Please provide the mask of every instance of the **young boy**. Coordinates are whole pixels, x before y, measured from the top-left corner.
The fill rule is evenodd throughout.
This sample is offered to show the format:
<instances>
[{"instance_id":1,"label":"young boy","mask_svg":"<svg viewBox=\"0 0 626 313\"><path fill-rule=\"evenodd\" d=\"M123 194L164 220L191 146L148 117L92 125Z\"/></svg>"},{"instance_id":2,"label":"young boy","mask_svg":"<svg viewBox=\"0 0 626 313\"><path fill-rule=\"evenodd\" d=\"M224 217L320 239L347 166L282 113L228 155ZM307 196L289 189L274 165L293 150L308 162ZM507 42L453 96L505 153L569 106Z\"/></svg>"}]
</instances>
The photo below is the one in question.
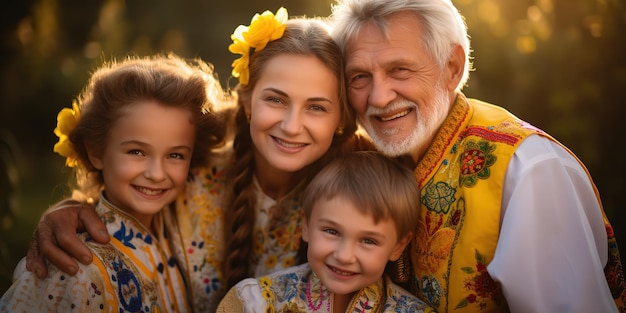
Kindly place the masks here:
<instances>
[{"instance_id":1,"label":"young boy","mask_svg":"<svg viewBox=\"0 0 626 313\"><path fill-rule=\"evenodd\" d=\"M230 290L220 304L217 312L423 312L431 312L432 308L394 283L383 273L389 261L397 261L410 241L419 213L419 195L417 183L412 172L375 151L353 153L333 161L314 178L306 189L303 205L302 239L308 243L308 263L258 278L245 279Z\"/></svg>"}]
</instances>

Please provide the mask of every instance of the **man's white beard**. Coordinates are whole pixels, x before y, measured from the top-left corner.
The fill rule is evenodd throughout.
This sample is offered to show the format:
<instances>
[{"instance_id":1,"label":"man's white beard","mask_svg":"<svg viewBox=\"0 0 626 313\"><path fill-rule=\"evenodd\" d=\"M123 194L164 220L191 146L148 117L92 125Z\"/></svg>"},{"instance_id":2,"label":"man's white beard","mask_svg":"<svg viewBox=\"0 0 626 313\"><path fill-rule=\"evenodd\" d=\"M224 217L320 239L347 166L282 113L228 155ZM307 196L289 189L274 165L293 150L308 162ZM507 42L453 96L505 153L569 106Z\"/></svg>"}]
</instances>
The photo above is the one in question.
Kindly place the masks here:
<instances>
[{"instance_id":1,"label":"man's white beard","mask_svg":"<svg viewBox=\"0 0 626 313\"><path fill-rule=\"evenodd\" d=\"M359 122L367 132L376 148L382 153L390 157L394 157L407 154L411 155L426 144L430 144L429 140L431 139L447 115L449 104L449 100L445 91L438 83L433 105L430 107L433 111L430 116L422 116L416 103L403 99L394 102L381 109L370 106L369 105L364 118L359 118ZM389 140L386 136L402 131L402 128L398 128L384 131L375 129L372 125L370 116L375 115L382 115L391 110L395 110L398 108L412 108L413 110L410 114L416 114L416 124L413 130L406 136L402 138L393 140Z\"/></svg>"}]
</instances>

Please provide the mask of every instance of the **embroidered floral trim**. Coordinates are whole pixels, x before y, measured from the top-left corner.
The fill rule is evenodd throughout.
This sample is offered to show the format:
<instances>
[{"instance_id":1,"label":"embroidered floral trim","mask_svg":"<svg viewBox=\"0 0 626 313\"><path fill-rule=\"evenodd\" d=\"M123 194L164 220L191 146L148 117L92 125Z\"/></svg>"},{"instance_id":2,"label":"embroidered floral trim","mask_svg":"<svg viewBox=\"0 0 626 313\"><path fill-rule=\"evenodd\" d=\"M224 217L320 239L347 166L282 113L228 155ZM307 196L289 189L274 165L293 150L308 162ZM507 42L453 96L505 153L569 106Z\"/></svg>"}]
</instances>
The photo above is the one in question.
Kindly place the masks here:
<instances>
[{"instance_id":1,"label":"embroidered floral trim","mask_svg":"<svg viewBox=\"0 0 626 313\"><path fill-rule=\"evenodd\" d=\"M495 164L497 157L491 153L496 149L496 145L491 144L487 141L481 140L477 142L471 140L465 145L465 149L460 158L461 165L460 184L462 186L472 187L477 183L479 179L487 179L490 175L490 167Z\"/></svg>"},{"instance_id":2,"label":"embroidered floral trim","mask_svg":"<svg viewBox=\"0 0 626 313\"><path fill-rule=\"evenodd\" d=\"M499 295L501 294L500 285L494 281L487 271L487 262L481 253L475 250L476 268L469 267L463 267L462 271L472 276L464 281L464 286L467 291L474 291L458 303L455 309L465 307L471 304L477 304L481 311L487 307L487 300L489 299L497 303L500 301Z\"/></svg>"},{"instance_id":3,"label":"embroidered floral trim","mask_svg":"<svg viewBox=\"0 0 626 313\"><path fill-rule=\"evenodd\" d=\"M420 189L428 177L428 173L432 173L437 164L446 151L451 141L455 139L455 136L459 131L467 122L471 116L470 113L470 106L465 96L461 94L459 94L448 116L442 125L431 145L431 146L418 164L414 172L418 181Z\"/></svg>"}]
</instances>

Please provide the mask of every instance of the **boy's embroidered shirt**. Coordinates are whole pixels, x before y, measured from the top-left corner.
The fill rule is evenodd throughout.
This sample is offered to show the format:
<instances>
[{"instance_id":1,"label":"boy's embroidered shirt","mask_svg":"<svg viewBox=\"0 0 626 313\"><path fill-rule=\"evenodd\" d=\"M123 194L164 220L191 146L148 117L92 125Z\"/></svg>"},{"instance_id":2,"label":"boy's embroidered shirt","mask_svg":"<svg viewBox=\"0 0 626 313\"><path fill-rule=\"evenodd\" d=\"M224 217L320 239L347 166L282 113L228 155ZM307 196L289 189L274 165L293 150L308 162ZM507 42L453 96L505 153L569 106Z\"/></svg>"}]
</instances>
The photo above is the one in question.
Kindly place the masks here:
<instances>
[{"instance_id":1,"label":"boy's embroidered shirt","mask_svg":"<svg viewBox=\"0 0 626 313\"><path fill-rule=\"evenodd\" d=\"M89 265L80 264L77 275L67 275L54 266L50 264L48 278L41 280L25 269L25 257L20 263L14 273L15 281L0 301L0 312L153 312L190 312L184 282L164 234L163 220L160 214L155 215L154 220L158 234L153 234L132 217L121 211L102 198L95 209L108 229L111 239L109 244L103 245L93 242L86 233L77 235L92 251L95 260Z\"/></svg>"},{"instance_id":2,"label":"boy's embroidered shirt","mask_svg":"<svg viewBox=\"0 0 626 313\"><path fill-rule=\"evenodd\" d=\"M241 301L246 312L332 312L332 296L323 286L320 280L312 271L308 264L303 264L262 277L245 279L234 287L237 297L228 297L228 301ZM346 312L435 312L431 307L385 277L372 284L356 292L349 304Z\"/></svg>"}]
</instances>

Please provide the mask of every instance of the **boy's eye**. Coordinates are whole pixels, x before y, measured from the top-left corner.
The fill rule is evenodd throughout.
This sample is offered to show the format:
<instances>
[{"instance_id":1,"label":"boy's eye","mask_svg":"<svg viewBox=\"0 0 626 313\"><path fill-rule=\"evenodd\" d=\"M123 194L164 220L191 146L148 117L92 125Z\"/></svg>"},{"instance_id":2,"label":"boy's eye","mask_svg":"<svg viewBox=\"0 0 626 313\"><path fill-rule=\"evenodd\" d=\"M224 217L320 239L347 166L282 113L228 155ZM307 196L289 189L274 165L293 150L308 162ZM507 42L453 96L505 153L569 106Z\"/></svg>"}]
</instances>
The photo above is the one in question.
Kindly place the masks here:
<instances>
[{"instance_id":1,"label":"boy's eye","mask_svg":"<svg viewBox=\"0 0 626 313\"><path fill-rule=\"evenodd\" d=\"M140 150L131 150L127 153L133 155L142 156L144 155L142 151Z\"/></svg>"},{"instance_id":2,"label":"boy's eye","mask_svg":"<svg viewBox=\"0 0 626 313\"><path fill-rule=\"evenodd\" d=\"M338 233L335 229L327 228L323 230L325 232L332 235L337 235Z\"/></svg>"},{"instance_id":3,"label":"boy's eye","mask_svg":"<svg viewBox=\"0 0 626 313\"><path fill-rule=\"evenodd\" d=\"M378 243L374 240L369 238L366 238L361 241L364 243L370 245L375 245Z\"/></svg>"}]
</instances>

